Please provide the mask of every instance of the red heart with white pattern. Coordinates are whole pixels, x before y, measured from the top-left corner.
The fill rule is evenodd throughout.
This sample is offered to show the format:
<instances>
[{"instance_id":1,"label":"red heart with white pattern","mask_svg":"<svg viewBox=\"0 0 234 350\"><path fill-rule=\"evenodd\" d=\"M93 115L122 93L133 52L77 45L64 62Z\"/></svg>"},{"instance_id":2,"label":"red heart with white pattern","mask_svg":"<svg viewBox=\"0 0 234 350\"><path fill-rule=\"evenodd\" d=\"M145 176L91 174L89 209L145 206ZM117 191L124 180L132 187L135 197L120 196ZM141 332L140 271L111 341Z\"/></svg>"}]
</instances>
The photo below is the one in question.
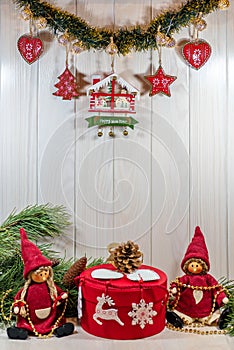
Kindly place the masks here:
<instances>
[{"instance_id":1,"label":"red heart with white pattern","mask_svg":"<svg viewBox=\"0 0 234 350\"><path fill-rule=\"evenodd\" d=\"M34 62L39 58L43 51L43 44L40 38L37 37L33 37L29 35L22 35L18 40L18 44L17 42L18 49L21 55L28 64L32 64Z\"/></svg>"},{"instance_id":2,"label":"red heart with white pattern","mask_svg":"<svg viewBox=\"0 0 234 350\"><path fill-rule=\"evenodd\" d=\"M184 59L187 61L192 68L199 69L207 62L211 54L211 47L206 41L202 40L197 40L195 41L186 43L183 47L182 51Z\"/></svg>"}]
</instances>

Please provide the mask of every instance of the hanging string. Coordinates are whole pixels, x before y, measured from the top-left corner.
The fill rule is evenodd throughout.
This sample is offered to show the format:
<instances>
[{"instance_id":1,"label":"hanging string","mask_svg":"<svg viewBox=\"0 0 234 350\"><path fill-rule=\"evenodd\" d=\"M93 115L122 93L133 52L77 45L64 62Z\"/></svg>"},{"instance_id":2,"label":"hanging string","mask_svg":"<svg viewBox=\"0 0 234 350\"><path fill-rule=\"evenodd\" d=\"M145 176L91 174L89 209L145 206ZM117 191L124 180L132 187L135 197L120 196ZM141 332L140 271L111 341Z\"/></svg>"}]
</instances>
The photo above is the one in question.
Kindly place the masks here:
<instances>
[{"instance_id":1,"label":"hanging string","mask_svg":"<svg viewBox=\"0 0 234 350\"><path fill-rule=\"evenodd\" d=\"M196 21L199 22L197 21L201 20L203 14L204 13L200 12L196 19L196 20L191 23L190 22L189 31L189 35L193 41L197 41L198 39L198 34L199 30L196 26ZM191 30L191 26L192 24L192 28Z\"/></svg>"},{"instance_id":2,"label":"hanging string","mask_svg":"<svg viewBox=\"0 0 234 350\"><path fill-rule=\"evenodd\" d=\"M111 68L113 74L115 70L114 66L115 60L115 56L118 51L118 49L116 45L113 40L113 37L110 38L110 42L109 44L106 48L106 52L111 56Z\"/></svg>"},{"instance_id":3,"label":"hanging string","mask_svg":"<svg viewBox=\"0 0 234 350\"><path fill-rule=\"evenodd\" d=\"M115 0L113 0L113 33L115 33L116 18L115 17ZM111 68L113 74L115 71L115 52L111 57ZM115 45L113 40L113 36L111 39L112 40L112 44Z\"/></svg>"},{"instance_id":4,"label":"hanging string","mask_svg":"<svg viewBox=\"0 0 234 350\"><path fill-rule=\"evenodd\" d=\"M30 15L29 24L29 29L31 38L33 35L33 19L32 15Z\"/></svg>"},{"instance_id":5,"label":"hanging string","mask_svg":"<svg viewBox=\"0 0 234 350\"><path fill-rule=\"evenodd\" d=\"M159 62L159 66L161 66L162 62L162 46L160 45L158 45L158 50Z\"/></svg>"},{"instance_id":6,"label":"hanging string","mask_svg":"<svg viewBox=\"0 0 234 350\"><path fill-rule=\"evenodd\" d=\"M115 66L114 68L115 62L115 55L112 55L111 60L111 73L114 73L115 71Z\"/></svg>"},{"instance_id":7,"label":"hanging string","mask_svg":"<svg viewBox=\"0 0 234 350\"><path fill-rule=\"evenodd\" d=\"M67 44L66 47L66 58L65 65L66 63L66 68L68 68L68 58L69 50L68 45L70 44Z\"/></svg>"}]
</instances>

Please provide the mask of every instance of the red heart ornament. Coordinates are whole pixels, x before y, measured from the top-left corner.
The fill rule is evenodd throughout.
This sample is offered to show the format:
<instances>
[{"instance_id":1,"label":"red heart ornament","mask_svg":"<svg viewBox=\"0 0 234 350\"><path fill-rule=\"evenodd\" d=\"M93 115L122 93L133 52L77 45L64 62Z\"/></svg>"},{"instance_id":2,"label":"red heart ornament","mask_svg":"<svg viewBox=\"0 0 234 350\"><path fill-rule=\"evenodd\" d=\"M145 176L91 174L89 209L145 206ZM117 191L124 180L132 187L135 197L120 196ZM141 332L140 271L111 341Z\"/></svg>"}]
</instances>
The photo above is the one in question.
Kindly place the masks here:
<instances>
[{"instance_id":1,"label":"red heart ornament","mask_svg":"<svg viewBox=\"0 0 234 350\"><path fill-rule=\"evenodd\" d=\"M18 44L17 42L18 49L21 55L28 64L31 64L37 60L42 53L43 51L43 44L40 38L36 37L33 37L29 35L22 35L18 40Z\"/></svg>"},{"instance_id":2,"label":"red heart ornament","mask_svg":"<svg viewBox=\"0 0 234 350\"><path fill-rule=\"evenodd\" d=\"M211 47L206 41L202 40L197 40L190 42L186 43L183 47L182 52L184 58L189 64L192 68L199 69L207 62L211 54Z\"/></svg>"}]
</instances>

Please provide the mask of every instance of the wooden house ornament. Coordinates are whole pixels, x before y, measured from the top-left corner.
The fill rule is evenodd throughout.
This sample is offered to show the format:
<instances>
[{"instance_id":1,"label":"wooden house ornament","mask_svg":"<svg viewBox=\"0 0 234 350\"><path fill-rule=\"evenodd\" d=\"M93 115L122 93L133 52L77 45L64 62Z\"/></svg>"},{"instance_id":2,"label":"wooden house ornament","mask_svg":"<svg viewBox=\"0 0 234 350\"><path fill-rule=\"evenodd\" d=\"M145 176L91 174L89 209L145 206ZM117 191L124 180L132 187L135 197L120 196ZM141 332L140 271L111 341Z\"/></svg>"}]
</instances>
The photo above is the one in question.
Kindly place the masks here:
<instances>
[{"instance_id":1,"label":"wooden house ornament","mask_svg":"<svg viewBox=\"0 0 234 350\"><path fill-rule=\"evenodd\" d=\"M115 73L113 73L102 80L99 75L93 76L93 84L88 88L87 93L89 97L89 112L93 112L97 115L86 119L90 123L89 127L94 125L105 126L128 126L133 129L137 121L133 118L126 116L129 114L135 114L135 102L140 96L140 92L122 78ZM114 135L112 129L109 133L110 137ZM102 132L99 131L98 135L102 137ZM125 127L124 135L128 134ZM107 118L106 113L110 113ZM104 113L104 117L100 115Z\"/></svg>"},{"instance_id":2,"label":"wooden house ornament","mask_svg":"<svg viewBox=\"0 0 234 350\"><path fill-rule=\"evenodd\" d=\"M132 86L122 78L115 73L114 73L101 80L99 76L93 76L93 85L89 87L87 93L90 99L89 112L116 113L135 113L135 99L138 98L139 100L139 91Z\"/></svg>"}]
</instances>

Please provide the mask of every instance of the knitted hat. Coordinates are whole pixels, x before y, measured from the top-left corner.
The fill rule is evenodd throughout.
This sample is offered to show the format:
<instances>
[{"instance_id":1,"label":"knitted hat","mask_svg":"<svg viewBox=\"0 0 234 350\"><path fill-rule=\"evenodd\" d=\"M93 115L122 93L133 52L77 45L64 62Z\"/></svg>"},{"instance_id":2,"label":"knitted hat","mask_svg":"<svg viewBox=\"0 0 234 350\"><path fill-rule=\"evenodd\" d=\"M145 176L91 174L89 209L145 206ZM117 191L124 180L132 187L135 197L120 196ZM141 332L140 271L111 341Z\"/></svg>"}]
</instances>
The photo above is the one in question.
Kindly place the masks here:
<instances>
[{"instance_id":1,"label":"knitted hat","mask_svg":"<svg viewBox=\"0 0 234 350\"><path fill-rule=\"evenodd\" d=\"M21 241L21 248L22 256L24 263L24 270L23 275L26 280L28 273L37 269L42 266L51 266L52 262L42 255L42 254L38 247L34 244L28 240L27 235L24 229L22 228L20 229Z\"/></svg>"},{"instance_id":2,"label":"knitted hat","mask_svg":"<svg viewBox=\"0 0 234 350\"><path fill-rule=\"evenodd\" d=\"M198 225L195 229L194 237L188 247L184 257L182 261L181 266L182 270L185 263L188 259L195 258L203 260L206 264L209 271L210 267L209 256L204 237L202 232L201 231L199 226Z\"/></svg>"}]
</instances>

